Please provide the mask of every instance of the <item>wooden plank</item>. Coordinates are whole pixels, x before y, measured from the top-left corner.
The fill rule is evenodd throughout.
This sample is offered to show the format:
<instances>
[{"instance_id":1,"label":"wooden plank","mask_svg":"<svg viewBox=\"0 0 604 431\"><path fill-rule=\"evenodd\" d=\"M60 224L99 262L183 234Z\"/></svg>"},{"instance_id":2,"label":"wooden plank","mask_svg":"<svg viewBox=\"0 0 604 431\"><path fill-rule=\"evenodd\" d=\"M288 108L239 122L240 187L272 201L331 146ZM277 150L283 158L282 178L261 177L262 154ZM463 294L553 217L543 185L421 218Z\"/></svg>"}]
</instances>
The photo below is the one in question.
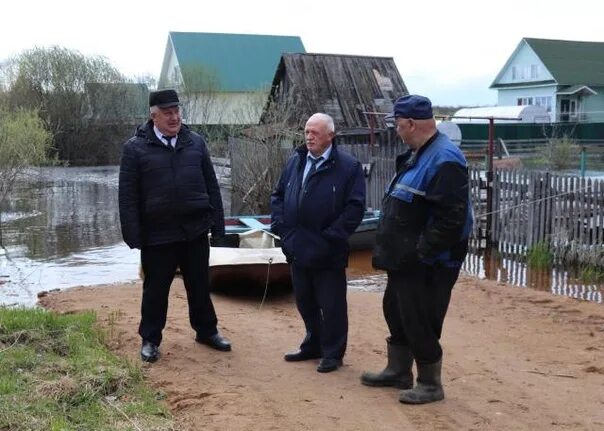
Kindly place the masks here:
<instances>
[{"instance_id":1,"label":"wooden plank","mask_svg":"<svg viewBox=\"0 0 604 431\"><path fill-rule=\"evenodd\" d=\"M523 205L522 198L522 187L520 173L518 170L513 170L510 175L509 179L510 183L509 185L508 196L512 206L510 213L510 242L515 246L519 245L521 240L520 223L520 215L522 211L521 205Z\"/></svg>"},{"instance_id":2,"label":"wooden plank","mask_svg":"<svg viewBox=\"0 0 604 431\"><path fill-rule=\"evenodd\" d=\"M547 199L545 203L545 220L544 237L548 244L551 243L552 223L552 200L555 199L555 195L554 191L555 189L552 184L554 179L550 173L546 171L545 179L546 177L545 188L545 195Z\"/></svg>"},{"instance_id":3,"label":"wooden plank","mask_svg":"<svg viewBox=\"0 0 604 431\"><path fill-rule=\"evenodd\" d=\"M533 242L534 232L534 197L536 192L535 189L536 188L535 183L534 174L530 174L529 177L530 178L529 183L529 188L531 197L533 200L533 202L527 202L528 208L528 237L525 245L528 247L532 246Z\"/></svg>"},{"instance_id":4,"label":"wooden plank","mask_svg":"<svg viewBox=\"0 0 604 431\"><path fill-rule=\"evenodd\" d=\"M584 233L584 229L586 217L585 210L586 212L585 203L585 194L586 190L585 183L585 179L581 178L579 182L579 187L577 195L578 197L577 201L578 205L578 211L576 223L577 227L578 235L578 245L581 246L585 245ZM580 249L583 247L579 247L579 251Z\"/></svg>"},{"instance_id":5,"label":"wooden plank","mask_svg":"<svg viewBox=\"0 0 604 431\"><path fill-rule=\"evenodd\" d=\"M600 180L595 182L594 192L596 197L597 218L598 230L598 234L596 242L600 247L604 246L604 181Z\"/></svg>"}]
</instances>

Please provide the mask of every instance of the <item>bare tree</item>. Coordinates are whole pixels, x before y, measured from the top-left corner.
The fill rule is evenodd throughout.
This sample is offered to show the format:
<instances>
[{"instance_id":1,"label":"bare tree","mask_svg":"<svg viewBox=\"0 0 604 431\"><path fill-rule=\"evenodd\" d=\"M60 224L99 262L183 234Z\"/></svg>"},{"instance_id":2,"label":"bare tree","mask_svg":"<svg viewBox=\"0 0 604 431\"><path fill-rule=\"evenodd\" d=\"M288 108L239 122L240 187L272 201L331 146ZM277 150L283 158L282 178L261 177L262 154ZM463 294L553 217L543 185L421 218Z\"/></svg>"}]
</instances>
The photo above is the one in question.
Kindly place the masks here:
<instances>
[{"instance_id":1,"label":"bare tree","mask_svg":"<svg viewBox=\"0 0 604 431\"><path fill-rule=\"evenodd\" d=\"M279 105L279 109L269 109L264 111L263 123L246 129L237 137L230 138L229 147L231 158L232 186L233 198L233 210L237 213L264 214L270 212L270 196L281 174L285 161L295 147L303 142L303 134L297 125L291 127L290 120L296 108L293 98L286 98Z\"/></svg>"}]
</instances>

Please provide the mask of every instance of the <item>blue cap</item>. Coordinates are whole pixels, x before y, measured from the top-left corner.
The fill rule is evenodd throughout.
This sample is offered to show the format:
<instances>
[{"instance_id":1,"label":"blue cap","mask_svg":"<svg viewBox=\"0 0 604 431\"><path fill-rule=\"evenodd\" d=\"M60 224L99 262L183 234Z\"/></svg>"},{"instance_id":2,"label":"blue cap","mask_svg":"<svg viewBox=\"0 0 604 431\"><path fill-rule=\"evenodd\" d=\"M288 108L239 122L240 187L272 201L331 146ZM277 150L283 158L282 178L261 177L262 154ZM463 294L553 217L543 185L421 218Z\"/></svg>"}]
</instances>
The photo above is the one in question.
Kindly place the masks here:
<instances>
[{"instance_id":1,"label":"blue cap","mask_svg":"<svg viewBox=\"0 0 604 431\"><path fill-rule=\"evenodd\" d=\"M397 117L415 119L420 120L433 118L433 114L431 101L426 97L418 95L406 95L397 99L394 105L392 112L385 117L386 120L391 120Z\"/></svg>"}]
</instances>

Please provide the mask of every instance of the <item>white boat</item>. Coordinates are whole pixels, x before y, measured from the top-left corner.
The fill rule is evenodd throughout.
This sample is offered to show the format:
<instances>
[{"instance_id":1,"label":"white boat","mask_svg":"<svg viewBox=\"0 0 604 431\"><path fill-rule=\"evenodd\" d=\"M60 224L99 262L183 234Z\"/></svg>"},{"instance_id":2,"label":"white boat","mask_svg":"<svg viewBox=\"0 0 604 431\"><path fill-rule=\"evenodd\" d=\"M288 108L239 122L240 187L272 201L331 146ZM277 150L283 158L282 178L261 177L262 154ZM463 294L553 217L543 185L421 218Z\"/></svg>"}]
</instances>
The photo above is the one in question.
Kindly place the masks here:
<instances>
[{"instance_id":1,"label":"white boat","mask_svg":"<svg viewBox=\"0 0 604 431\"><path fill-rule=\"evenodd\" d=\"M239 233L226 234L230 246L210 247L209 267L210 279L210 290L215 291L239 291L254 294L258 292L291 289L290 271L284 255L280 247L276 246L277 237L268 231L257 229L252 229Z\"/></svg>"}]
</instances>

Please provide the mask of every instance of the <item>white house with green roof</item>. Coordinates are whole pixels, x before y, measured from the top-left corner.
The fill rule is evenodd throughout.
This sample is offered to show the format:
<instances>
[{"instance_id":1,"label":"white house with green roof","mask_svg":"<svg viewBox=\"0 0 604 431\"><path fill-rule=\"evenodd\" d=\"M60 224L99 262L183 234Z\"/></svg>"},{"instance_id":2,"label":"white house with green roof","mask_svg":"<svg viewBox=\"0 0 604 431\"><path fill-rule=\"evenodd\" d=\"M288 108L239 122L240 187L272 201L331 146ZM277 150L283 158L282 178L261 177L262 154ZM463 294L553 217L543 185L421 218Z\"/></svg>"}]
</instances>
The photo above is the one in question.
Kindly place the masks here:
<instances>
[{"instance_id":1,"label":"white house with green roof","mask_svg":"<svg viewBox=\"0 0 604 431\"><path fill-rule=\"evenodd\" d=\"M552 122L604 122L604 42L588 42L527 38L523 38L489 88L498 90L498 106L519 105L538 105L546 107Z\"/></svg>"},{"instance_id":2,"label":"white house with green roof","mask_svg":"<svg viewBox=\"0 0 604 431\"><path fill-rule=\"evenodd\" d=\"M283 53L304 53L305 49L299 36L252 35L240 34L178 32L169 32L158 88L174 88L178 90L181 99L184 119L188 124L257 124L264 106L276 68Z\"/></svg>"}]
</instances>

